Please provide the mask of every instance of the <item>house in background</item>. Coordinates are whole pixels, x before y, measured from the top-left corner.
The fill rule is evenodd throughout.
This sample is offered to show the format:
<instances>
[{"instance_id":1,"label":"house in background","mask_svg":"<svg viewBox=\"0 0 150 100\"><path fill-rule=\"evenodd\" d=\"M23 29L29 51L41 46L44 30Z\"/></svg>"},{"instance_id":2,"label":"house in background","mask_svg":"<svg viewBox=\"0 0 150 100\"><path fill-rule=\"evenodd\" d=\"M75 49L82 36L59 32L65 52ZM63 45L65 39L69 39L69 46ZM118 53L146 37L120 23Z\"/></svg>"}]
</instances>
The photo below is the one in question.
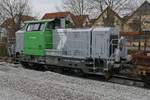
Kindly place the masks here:
<instances>
[{"instance_id":1,"label":"house in background","mask_svg":"<svg viewBox=\"0 0 150 100\"><path fill-rule=\"evenodd\" d=\"M123 19L113 10L112 10L109 6L98 16L99 17L94 20L92 20L92 27L103 27L101 26L106 27L115 27L119 29L120 31L124 28L122 27L123 25Z\"/></svg>"},{"instance_id":2,"label":"house in background","mask_svg":"<svg viewBox=\"0 0 150 100\"><path fill-rule=\"evenodd\" d=\"M88 27L89 25L90 24L88 15L73 15L72 13L68 12L57 12L53 13L46 13L42 18L43 20L50 19L54 19L55 20L56 28L77 28Z\"/></svg>"},{"instance_id":3,"label":"house in background","mask_svg":"<svg viewBox=\"0 0 150 100\"><path fill-rule=\"evenodd\" d=\"M12 43L12 45L15 40L15 32L18 31L17 28L17 26L14 21L15 21L19 20L17 19L18 18L14 19L9 18L5 20L0 26L1 29L5 31L2 31L2 33L0 33L7 37L7 41L9 39L10 41L14 41ZM20 20L21 20L21 21L20 25L21 25L25 22L23 21L26 21L34 20L34 17L23 15ZM22 26L18 26L20 27Z\"/></svg>"},{"instance_id":4,"label":"house in background","mask_svg":"<svg viewBox=\"0 0 150 100\"><path fill-rule=\"evenodd\" d=\"M150 28L150 3L147 1L145 1L142 5L133 12L132 15L128 16L126 16L125 22L123 28L123 32L141 32Z\"/></svg>"},{"instance_id":5,"label":"house in background","mask_svg":"<svg viewBox=\"0 0 150 100\"><path fill-rule=\"evenodd\" d=\"M57 12L53 13L46 13L42 18L42 20L50 19L54 19L55 21L55 25L56 27L54 28L65 28L72 27L72 24L70 20L71 20L71 18L72 14L69 12Z\"/></svg>"},{"instance_id":6,"label":"house in background","mask_svg":"<svg viewBox=\"0 0 150 100\"><path fill-rule=\"evenodd\" d=\"M129 41L130 39L130 44L133 45L140 45L144 46L145 45L144 43L146 39L148 45L149 43L150 45L150 3L147 1L145 1L142 5L133 12L130 16L126 16L124 19L125 19L125 21L123 25L123 29L121 34L127 37L128 37Z\"/></svg>"},{"instance_id":7,"label":"house in background","mask_svg":"<svg viewBox=\"0 0 150 100\"><path fill-rule=\"evenodd\" d=\"M90 20L88 15L73 15L71 16L72 20L73 26L75 28L85 28L90 27Z\"/></svg>"},{"instance_id":8,"label":"house in background","mask_svg":"<svg viewBox=\"0 0 150 100\"><path fill-rule=\"evenodd\" d=\"M144 3L133 12L132 13L130 16L121 17L113 10L109 7L108 7L101 13L99 17L93 20L92 21L91 19L92 27L115 27L119 29L120 31L120 35L127 37L130 46L136 45L137 46L142 46L147 45L144 43L148 42L147 43L150 47L150 3L147 1L144 2Z\"/></svg>"}]
</instances>

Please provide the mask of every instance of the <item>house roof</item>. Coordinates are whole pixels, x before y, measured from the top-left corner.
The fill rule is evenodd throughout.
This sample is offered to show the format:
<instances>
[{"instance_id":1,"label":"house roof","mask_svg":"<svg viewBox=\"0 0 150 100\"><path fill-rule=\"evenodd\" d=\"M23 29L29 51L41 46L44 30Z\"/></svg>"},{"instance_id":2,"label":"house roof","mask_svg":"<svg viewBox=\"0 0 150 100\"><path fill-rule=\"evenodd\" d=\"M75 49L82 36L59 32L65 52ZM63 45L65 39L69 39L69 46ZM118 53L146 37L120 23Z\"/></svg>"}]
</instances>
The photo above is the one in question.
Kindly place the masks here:
<instances>
[{"instance_id":1,"label":"house roof","mask_svg":"<svg viewBox=\"0 0 150 100\"><path fill-rule=\"evenodd\" d=\"M144 10L147 10L150 15L150 4L147 0L139 7L129 16L125 16L123 19L126 21L127 21L131 18L133 17L131 16L135 16L133 15L137 13L141 15L142 14L148 13ZM148 10L148 8L149 8L149 9Z\"/></svg>"},{"instance_id":2,"label":"house roof","mask_svg":"<svg viewBox=\"0 0 150 100\"><path fill-rule=\"evenodd\" d=\"M135 36L140 35L140 32L121 32L120 35L123 36Z\"/></svg>"},{"instance_id":3,"label":"house roof","mask_svg":"<svg viewBox=\"0 0 150 100\"><path fill-rule=\"evenodd\" d=\"M102 16L102 14L109 10L110 11L114 13L116 17L117 16L119 19L123 20L122 19L119 15L118 13L117 13L112 9L108 6L101 14L100 16Z\"/></svg>"},{"instance_id":4,"label":"house roof","mask_svg":"<svg viewBox=\"0 0 150 100\"><path fill-rule=\"evenodd\" d=\"M117 13L108 6L97 18L93 21L93 25L106 11L110 11L113 12L114 15L118 17L118 19L123 20Z\"/></svg>"},{"instance_id":5,"label":"house roof","mask_svg":"<svg viewBox=\"0 0 150 100\"><path fill-rule=\"evenodd\" d=\"M22 18L21 18L23 22L25 21L34 20L36 18L29 16L23 15Z\"/></svg>"},{"instance_id":6,"label":"house roof","mask_svg":"<svg viewBox=\"0 0 150 100\"><path fill-rule=\"evenodd\" d=\"M124 15L123 20L126 21L131 17L128 15L126 16L125 17Z\"/></svg>"},{"instance_id":7,"label":"house roof","mask_svg":"<svg viewBox=\"0 0 150 100\"><path fill-rule=\"evenodd\" d=\"M6 19L0 26L0 27L5 28L6 26L7 24L7 26L11 24L12 24L12 19L10 18Z\"/></svg>"},{"instance_id":8,"label":"house roof","mask_svg":"<svg viewBox=\"0 0 150 100\"><path fill-rule=\"evenodd\" d=\"M90 25L93 25L96 19L90 19Z\"/></svg>"},{"instance_id":9,"label":"house roof","mask_svg":"<svg viewBox=\"0 0 150 100\"><path fill-rule=\"evenodd\" d=\"M9 18L5 20L0 26L0 27L5 28L9 26L14 25L13 23L14 23L12 18ZM34 20L34 17L23 15L21 19L24 23L24 21Z\"/></svg>"},{"instance_id":10,"label":"house roof","mask_svg":"<svg viewBox=\"0 0 150 100\"><path fill-rule=\"evenodd\" d=\"M87 15L72 15L71 17L75 27L78 28L79 27L83 27L83 24L87 21L85 20L89 19L89 16Z\"/></svg>"},{"instance_id":11,"label":"house roof","mask_svg":"<svg viewBox=\"0 0 150 100\"><path fill-rule=\"evenodd\" d=\"M76 27L82 27L86 20L87 19L90 17L87 15L73 15L72 13L68 12L57 12L55 13L46 13L43 17L42 19L45 19L43 20L47 19L51 19L62 18L70 16L70 18L71 18L74 25L74 27L78 28Z\"/></svg>"},{"instance_id":12,"label":"house roof","mask_svg":"<svg viewBox=\"0 0 150 100\"><path fill-rule=\"evenodd\" d=\"M66 17L72 13L68 12L56 12L54 13L47 13L41 18L44 19L50 19L61 18Z\"/></svg>"}]
</instances>

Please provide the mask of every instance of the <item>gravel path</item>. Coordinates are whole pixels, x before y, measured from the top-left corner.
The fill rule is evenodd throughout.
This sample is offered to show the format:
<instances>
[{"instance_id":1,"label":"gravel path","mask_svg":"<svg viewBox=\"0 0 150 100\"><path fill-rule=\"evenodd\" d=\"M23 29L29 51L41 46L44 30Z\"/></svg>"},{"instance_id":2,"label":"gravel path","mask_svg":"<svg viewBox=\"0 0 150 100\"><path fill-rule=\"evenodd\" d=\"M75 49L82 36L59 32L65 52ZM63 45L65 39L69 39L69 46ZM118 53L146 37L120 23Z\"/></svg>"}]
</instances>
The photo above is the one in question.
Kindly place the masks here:
<instances>
[{"instance_id":1,"label":"gravel path","mask_svg":"<svg viewBox=\"0 0 150 100\"><path fill-rule=\"evenodd\" d=\"M2 86L0 88L0 100L43 100L41 98L34 96L31 97L31 96L25 94L15 90Z\"/></svg>"},{"instance_id":2,"label":"gravel path","mask_svg":"<svg viewBox=\"0 0 150 100\"><path fill-rule=\"evenodd\" d=\"M62 75L56 73L50 72L41 72L30 70L25 69L20 66L18 66L11 64L1 63L0 66L0 98L4 98L1 100L150 100L150 90L127 86L116 84L108 83L97 81L86 79L84 79L73 77Z\"/></svg>"}]
</instances>

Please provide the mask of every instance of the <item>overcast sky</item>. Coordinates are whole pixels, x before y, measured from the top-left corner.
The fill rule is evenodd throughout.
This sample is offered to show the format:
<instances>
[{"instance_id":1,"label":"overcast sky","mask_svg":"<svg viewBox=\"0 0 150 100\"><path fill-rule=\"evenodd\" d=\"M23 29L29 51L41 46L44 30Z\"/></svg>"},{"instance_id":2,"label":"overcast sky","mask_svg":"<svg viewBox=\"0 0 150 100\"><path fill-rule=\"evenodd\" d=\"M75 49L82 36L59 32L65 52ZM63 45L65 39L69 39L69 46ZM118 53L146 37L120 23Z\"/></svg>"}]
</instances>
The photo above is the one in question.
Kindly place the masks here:
<instances>
[{"instance_id":1,"label":"overcast sky","mask_svg":"<svg viewBox=\"0 0 150 100\"><path fill-rule=\"evenodd\" d=\"M33 12L34 12L33 15L36 16L41 17L46 13L59 11L63 11L63 9L62 4L63 0L29 0L32 6ZM145 1L145 0L141 0L141 1ZM150 0L147 0L148 1L150 2Z\"/></svg>"},{"instance_id":2,"label":"overcast sky","mask_svg":"<svg viewBox=\"0 0 150 100\"><path fill-rule=\"evenodd\" d=\"M63 12L63 9L57 9L63 7L61 5L63 0L30 0L30 2L32 6L33 11L35 16L41 17L42 16L46 13L50 12L54 12L62 10Z\"/></svg>"}]
</instances>

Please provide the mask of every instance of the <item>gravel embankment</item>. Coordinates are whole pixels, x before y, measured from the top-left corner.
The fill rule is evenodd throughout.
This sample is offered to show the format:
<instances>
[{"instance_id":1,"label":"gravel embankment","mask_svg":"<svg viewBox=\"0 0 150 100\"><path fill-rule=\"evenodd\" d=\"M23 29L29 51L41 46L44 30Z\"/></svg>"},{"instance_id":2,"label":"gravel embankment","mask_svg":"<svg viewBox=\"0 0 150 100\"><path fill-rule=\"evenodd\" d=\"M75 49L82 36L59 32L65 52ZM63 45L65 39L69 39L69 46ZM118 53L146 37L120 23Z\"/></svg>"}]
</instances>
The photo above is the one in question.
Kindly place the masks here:
<instances>
[{"instance_id":1,"label":"gravel embankment","mask_svg":"<svg viewBox=\"0 0 150 100\"><path fill-rule=\"evenodd\" d=\"M127 86L116 84L101 82L88 79L84 79L73 77L63 75L51 72L41 72L30 70L25 69L20 66L21 65L17 66L12 64L1 63L0 66L0 96L1 100L149 100L150 96L150 90Z\"/></svg>"}]
</instances>

